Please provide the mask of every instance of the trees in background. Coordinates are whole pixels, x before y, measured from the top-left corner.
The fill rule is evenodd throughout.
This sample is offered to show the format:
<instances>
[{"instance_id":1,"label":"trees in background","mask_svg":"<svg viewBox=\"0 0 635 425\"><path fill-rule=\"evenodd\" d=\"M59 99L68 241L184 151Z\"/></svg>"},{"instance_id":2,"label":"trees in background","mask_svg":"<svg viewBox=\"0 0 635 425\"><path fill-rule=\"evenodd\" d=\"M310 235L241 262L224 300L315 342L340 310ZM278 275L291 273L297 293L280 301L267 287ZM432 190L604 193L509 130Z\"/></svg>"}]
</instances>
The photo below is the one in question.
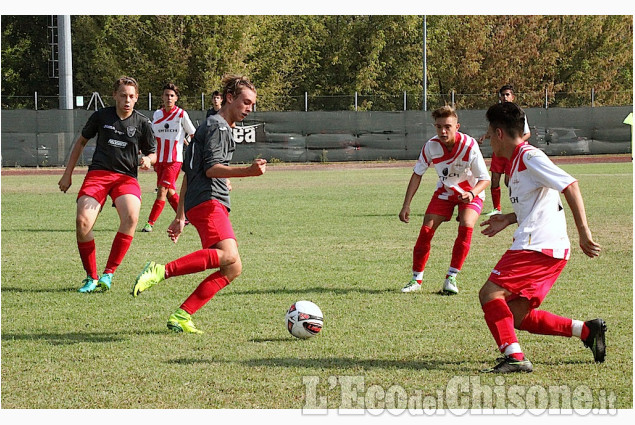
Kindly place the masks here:
<instances>
[{"instance_id":1,"label":"trees in background","mask_svg":"<svg viewBox=\"0 0 635 425\"><path fill-rule=\"evenodd\" d=\"M84 95L97 91L105 97L110 95L113 81L121 75L131 75L138 79L143 93L152 92L158 97L162 84L170 80L182 87L181 105L187 108L201 105L200 95L219 88L222 75L228 72L246 74L257 84L259 95L259 110L299 109L297 104L307 91L311 96L334 96L354 93L398 95L404 91L420 99L423 88L423 17L370 15L284 16L153 16L72 16L74 93ZM460 108L480 107L496 99L496 91L503 83L515 84L520 104L532 106L541 105L546 90L553 105L576 106L578 92L587 98L593 88L598 92L597 105L632 104L633 60L633 16L438 16L427 17L427 92L448 97L450 92L470 94L457 99ZM49 78L47 70L48 42L47 16L2 16L2 96L27 95L36 91L44 95L57 96L57 80ZM376 100L365 99L360 109L381 109ZM400 109L387 104L385 109ZM392 102L388 97L381 102Z\"/></svg>"}]
</instances>

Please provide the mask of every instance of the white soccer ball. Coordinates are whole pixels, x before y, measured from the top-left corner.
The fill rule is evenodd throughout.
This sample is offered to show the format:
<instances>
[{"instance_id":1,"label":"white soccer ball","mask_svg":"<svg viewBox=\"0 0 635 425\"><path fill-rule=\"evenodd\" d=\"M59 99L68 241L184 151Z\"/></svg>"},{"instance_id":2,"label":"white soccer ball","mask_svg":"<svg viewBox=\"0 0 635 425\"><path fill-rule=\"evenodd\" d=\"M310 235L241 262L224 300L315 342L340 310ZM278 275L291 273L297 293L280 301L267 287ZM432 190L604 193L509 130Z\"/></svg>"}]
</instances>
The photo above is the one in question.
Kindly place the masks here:
<instances>
[{"instance_id":1,"label":"white soccer ball","mask_svg":"<svg viewBox=\"0 0 635 425\"><path fill-rule=\"evenodd\" d=\"M323 314L319 307L311 301L298 301L290 307L286 314L286 323L288 331L295 337L302 339L308 339L318 334L321 330L323 326Z\"/></svg>"}]
</instances>

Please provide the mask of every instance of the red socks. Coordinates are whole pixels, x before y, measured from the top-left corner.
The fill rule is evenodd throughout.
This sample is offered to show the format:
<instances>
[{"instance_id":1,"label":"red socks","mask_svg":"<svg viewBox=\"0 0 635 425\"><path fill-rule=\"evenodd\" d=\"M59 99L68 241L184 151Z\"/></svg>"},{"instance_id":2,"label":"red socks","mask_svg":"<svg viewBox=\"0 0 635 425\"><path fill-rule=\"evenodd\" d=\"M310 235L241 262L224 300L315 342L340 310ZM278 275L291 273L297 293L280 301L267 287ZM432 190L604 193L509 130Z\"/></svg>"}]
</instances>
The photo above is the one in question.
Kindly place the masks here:
<instances>
[{"instance_id":1,"label":"red socks","mask_svg":"<svg viewBox=\"0 0 635 425\"><path fill-rule=\"evenodd\" d=\"M494 208L500 211L501 211L501 187L499 186L495 188L493 187L491 188L491 192L492 200Z\"/></svg>"},{"instance_id":2,"label":"red socks","mask_svg":"<svg viewBox=\"0 0 635 425\"><path fill-rule=\"evenodd\" d=\"M431 228L427 226L422 226L420 233L414 247L413 252L413 264L412 271L423 271L429 257L431 245L431 241L434 235L435 231Z\"/></svg>"},{"instance_id":3,"label":"red socks","mask_svg":"<svg viewBox=\"0 0 635 425\"><path fill-rule=\"evenodd\" d=\"M508 354L521 361L525 356L520 351L514 327L514 319L512 313L504 299L497 299L488 302L482 306L485 320L492 334L501 353L505 353L506 349L514 344L518 348L518 352Z\"/></svg>"},{"instance_id":4,"label":"red socks","mask_svg":"<svg viewBox=\"0 0 635 425\"><path fill-rule=\"evenodd\" d=\"M468 227L462 226L458 226L458 234L454 244L450 265L450 267L460 271L461 269L470 249L473 229Z\"/></svg>"},{"instance_id":5,"label":"red socks","mask_svg":"<svg viewBox=\"0 0 635 425\"><path fill-rule=\"evenodd\" d=\"M127 235L118 231L113 241L109 257L104 270L104 273L114 273L117 268L121 263L129 248L133 239L133 236Z\"/></svg>"},{"instance_id":6,"label":"red socks","mask_svg":"<svg viewBox=\"0 0 635 425\"><path fill-rule=\"evenodd\" d=\"M89 276L93 279L98 279L96 259L96 251L95 242L96 241L92 240L87 242L77 242L78 247L81 260L84 268L88 276Z\"/></svg>"},{"instance_id":7,"label":"red socks","mask_svg":"<svg viewBox=\"0 0 635 425\"><path fill-rule=\"evenodd\" d=\"M165 278L196 273L209 269L218 268L220 264L216 249L202 249L165 264Z\"/></svg>"},{"instance_id":8,"label":"red socks","mask_svg":"<svg viewBox=\"0 0 635 425\"><path fill-rule=\"evenodd\" d=\"M178 204L180 199L178 194L176 193L170 197L167 198L169 203L175 212L177 211Z\"/></svg>"},{"instance_id":9,"label":"red socks","mask_svg":"<svg viewBox=\"0 0 635 425\"><path fill-rule=\"evenodd\" d=\"M230 283L230 282L219 270L202 281L196 289L185 301L180 308L192 315L204 305L219 291Z\"/></svg>"},{"instance_id":10,"label":"red socks","mask_svg":"<svg viewBox=\"0 0 635 425\"><path fill-rule=\"evenodd\" d=\"M519 328L534 334L548 335L552 335L568 337L572 337L572 320L568 318L562 317L543 310L531 310L523 320ZM588 327L583 327L587 329L587 337L588 335Z\"/></svg>"},{"instance_id":11,"label":"red socks","mask_svg":"<svg viewBox=\"0 0 635 425\"><path fill-rule=\"evenodd\" d=\"M158 219L163 210L165 205L165 201L163 201L156 199L151 210L150 215L147 222L153 226Z\"/></svg>"}]
</instances>

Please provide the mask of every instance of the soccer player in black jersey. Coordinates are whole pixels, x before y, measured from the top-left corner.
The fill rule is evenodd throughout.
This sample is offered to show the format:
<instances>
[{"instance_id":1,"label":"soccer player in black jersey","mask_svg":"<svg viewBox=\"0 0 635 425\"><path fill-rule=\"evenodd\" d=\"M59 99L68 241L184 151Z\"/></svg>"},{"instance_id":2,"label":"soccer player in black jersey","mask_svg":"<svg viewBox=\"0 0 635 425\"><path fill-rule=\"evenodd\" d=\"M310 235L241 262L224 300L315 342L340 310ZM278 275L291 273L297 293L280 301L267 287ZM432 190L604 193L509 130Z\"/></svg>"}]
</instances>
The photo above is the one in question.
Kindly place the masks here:
<instances>
[{"instance_id":1,"label":"soccer player in black jersey","mask_svg":"<svg viewBox=\"0 0 635 425\"><path fill-rule=\"evenodd\" d=\"M244 77L228 75L223 78L223 104L217 114L208 117L206 123L198 127L193 139L187 147L183 164L184 175L176 218L168 228L168 234L175 244L184 228L186 215L199 234L203 248L163 265L150 260L136 280L131 294L136 297L140 293L168 278L190 274L212 269L219 269L205 278L194 291L168 319L167 327L173 331L199 334L203 332L196 328L191 317L217 293L240 275L243 268L229 214L231 207L227 182L229 178L259 176L265 173L267 160L260 158L254 159L251 165L243 167L231 167L230 163L236 146L232 130L236 123L244 120L253 109L257 97L254 85Z\"/></svg>"},{"instance_id":2,"label":"soccer player in black jersey","mask_svg":"<svg viewBox=\"0 0 635 425\"><path fill-rule=\"evenodd\" d=\"M97 136L96 147L90 166L77 196L76 229L77 242L81 260L87 275L79 289L81 293L93 292L98 288L105 292L111 288L113 274L123 259L131 244L139 216L141 201L141 192L137 177L137 167L148 170L156 161L156 144L149 119L133 109L138 97L138 84L134 78L122 77L115 82L113 95L116 105L98 110L91 115L72 149L65 171L58 184L61 191L65 192L72 186L72 173L83 150L90 139ZM109 256L101 278L97 273L96 254L93 227L109 194L120 217L120 225L113 241ZM139 151L143 156L139 160Z\"/></svg>"}]
</instances>

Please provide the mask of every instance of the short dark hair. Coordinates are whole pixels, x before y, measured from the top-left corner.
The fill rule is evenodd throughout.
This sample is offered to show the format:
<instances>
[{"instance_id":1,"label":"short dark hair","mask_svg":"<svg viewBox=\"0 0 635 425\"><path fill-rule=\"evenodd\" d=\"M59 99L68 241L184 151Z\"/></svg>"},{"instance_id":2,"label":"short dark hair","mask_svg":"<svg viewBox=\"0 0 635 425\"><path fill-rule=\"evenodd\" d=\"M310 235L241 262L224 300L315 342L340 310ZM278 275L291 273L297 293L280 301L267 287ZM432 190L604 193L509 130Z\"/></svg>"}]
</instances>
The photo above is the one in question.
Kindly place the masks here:
<instances>
[{"instance_id":1,"label":"short dark hair","mask_svg":"<svg viewBox=\"0 0 635 425\"><path fill-rule=\"evenodd\" d=\"M212 93L212 97L219 96L221 96L221 93L217 90L216 90Z\"/></svg>"},{"instance_id":2,"label":"short dark hair","mask_svg":"<svg viewBox=\"0 0 635 425\"><path fill-rule=\"evenodd\" d=\"M494 128L500 128L513 138L523 136L525 123L525 113L519 106L511 102L506 102L504 103L498 103L491 106L486 113L486 117L490 125Z\"/></svg>"},{"instance_id":3,"label":"short dark hair","mask_svg":"<svg viewBox=\"0 0 635 425\"><path fill-rule=\"evenodd\" d=\"M167 83L163 86L162 91L162 92L166 90L170 90L174 91L177 97L180 97L180 93L178 88L175 84L171 83Z\"/></svg>"},{"instance_id":4,"label":"short dark hair","mask_svg":"<svg viewBox=\"0 0 635 425\"><path fill-rule=\"evenodd\" d=\"M504 84L499 90L499 95L500 95L505 91L509 90L513 94L515 94L513 85L511 84Z\"/></svg>"}]
</instances>

